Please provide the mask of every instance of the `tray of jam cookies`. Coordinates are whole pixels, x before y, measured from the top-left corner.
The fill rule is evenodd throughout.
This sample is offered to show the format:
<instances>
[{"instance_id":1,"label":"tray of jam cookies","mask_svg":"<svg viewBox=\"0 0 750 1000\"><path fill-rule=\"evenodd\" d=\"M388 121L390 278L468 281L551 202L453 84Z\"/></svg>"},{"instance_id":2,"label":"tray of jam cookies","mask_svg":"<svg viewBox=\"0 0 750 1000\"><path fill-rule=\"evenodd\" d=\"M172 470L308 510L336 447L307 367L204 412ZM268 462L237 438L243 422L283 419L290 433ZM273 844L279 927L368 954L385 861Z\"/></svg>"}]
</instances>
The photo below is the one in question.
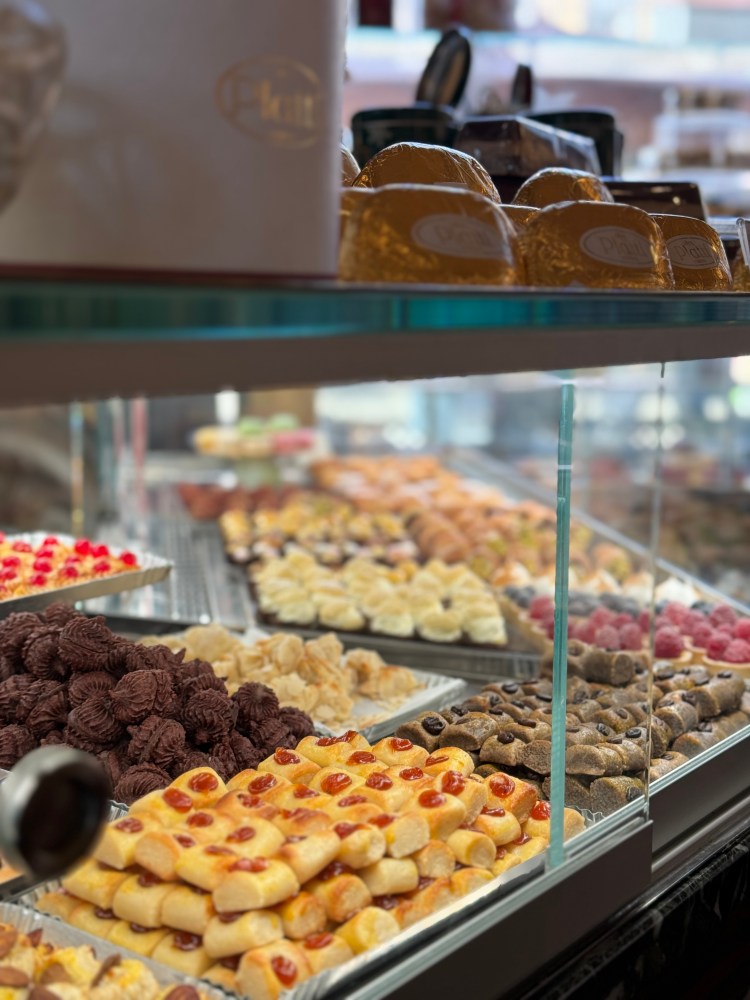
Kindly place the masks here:
<instances>
[{"instance_id":1,"label":"tray of jam cookies","mask_svg":"<svg viewBox=\"0 0 750 1000\"><path fill-rule=\"evenodd\" d=\"M48 535L42 532L7 535L0 531L0 619L13 612L37 610L61 600L70 604L80 601L136 589L163 581L173 568L171 562L152 554L135 552L67 535Z\"/></svg>"}]
</instances>

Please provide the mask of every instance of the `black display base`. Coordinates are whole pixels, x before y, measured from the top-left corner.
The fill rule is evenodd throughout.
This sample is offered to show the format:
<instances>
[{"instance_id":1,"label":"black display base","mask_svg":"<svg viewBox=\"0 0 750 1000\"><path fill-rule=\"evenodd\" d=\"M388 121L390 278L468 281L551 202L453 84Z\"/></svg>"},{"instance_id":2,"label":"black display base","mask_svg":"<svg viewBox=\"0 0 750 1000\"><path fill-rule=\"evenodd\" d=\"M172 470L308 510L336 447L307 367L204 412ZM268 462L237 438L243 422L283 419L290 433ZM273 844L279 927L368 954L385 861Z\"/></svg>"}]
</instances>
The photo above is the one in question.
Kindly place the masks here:
<instances>
[{"instance_id":1,"label":"black display base","mask_svg":"<svg viewBox=\"0 0 750 1000\"><path fill-rule=\"evenodd\" d=\"M650 905L645 905L610 926L605 934L557 964L544 975L511 995L514 1000L675 1000L702 1000L715 997L724 1000L748 1000L750 996L750 831L746 833Z\"/></svg>"}]
</instances>

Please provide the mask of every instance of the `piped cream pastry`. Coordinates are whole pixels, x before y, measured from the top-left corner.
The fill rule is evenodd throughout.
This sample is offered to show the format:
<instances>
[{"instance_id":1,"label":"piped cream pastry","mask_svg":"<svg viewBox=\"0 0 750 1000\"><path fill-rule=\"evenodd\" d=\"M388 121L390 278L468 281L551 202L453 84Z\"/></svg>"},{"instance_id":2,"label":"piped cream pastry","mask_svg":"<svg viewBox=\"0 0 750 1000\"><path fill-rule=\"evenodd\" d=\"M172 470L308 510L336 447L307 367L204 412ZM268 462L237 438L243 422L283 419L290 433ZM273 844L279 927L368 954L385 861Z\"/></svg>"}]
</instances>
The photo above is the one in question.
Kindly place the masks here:
<instances>
[{"instance_id":1,"label":"piped cream pastry","mask_svg":"<svg viewBox=\"0 0 750 1000\"><path fill-rule=\"evenodd\" d=\"M504 621L500 615L470 618L464 618L464 628L472 642L479 644L506 645L508 640Z\"/></svg>"},{"instance_id":2,"label":"piped cream pastry","mask_svg":"<svg viewBox=\"0 0 750 1000\"><path fill-rule=\"evenodd\" d=\"M450 643L458 641L462 635L461 618L454 612L450 611L430 612L422 618L418 627L419 633L423 638L433 642Z\"/></svg>"},{"instance_id":3,"label":"piped cream pastry","mask_svg":"<svg viewBox=\"0 0 750 1000\"><path fill-rule=\"evenodd\" d=\"M396 602L387 602L382 605L372 619L371 624L372 630L383 634L403 638L411 637L414 633L415 623L411 614Z\"/></svg>"},{"instance_id":4,"label":"piped cream pastry","mask_svg":"<svg viewBox=\"0 0 750 1000\"><path fill-rule=\"evenodd\" d=\"M331 599L319 608L319 617L321 624L327 627L347 631L359 631L365 626L365 618L353 603L345 599Z\"/></svg>"}]
</instances>

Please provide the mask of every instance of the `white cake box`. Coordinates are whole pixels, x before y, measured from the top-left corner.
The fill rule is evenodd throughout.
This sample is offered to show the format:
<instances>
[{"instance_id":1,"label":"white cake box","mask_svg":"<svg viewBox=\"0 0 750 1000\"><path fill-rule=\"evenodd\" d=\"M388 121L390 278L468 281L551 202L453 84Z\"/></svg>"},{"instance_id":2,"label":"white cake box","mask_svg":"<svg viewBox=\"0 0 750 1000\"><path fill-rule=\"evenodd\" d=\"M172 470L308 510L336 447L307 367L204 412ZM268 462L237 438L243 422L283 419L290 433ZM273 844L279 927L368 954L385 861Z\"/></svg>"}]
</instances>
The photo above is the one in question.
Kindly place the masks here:
<instances>
[{"instance_id":1,"label":"white cake box","mask_svg":"<svg viewBox=\"0 0 750 1000\"><path fill-rule=\"evenodd\" d=\"M45 7L66 29L69 53L63 94L17 198L0 216L0 269L35 273L142 272L323 277L335 275L340 181L339 145L346 0L44 0Z\"/></svg>"}]
</instances>

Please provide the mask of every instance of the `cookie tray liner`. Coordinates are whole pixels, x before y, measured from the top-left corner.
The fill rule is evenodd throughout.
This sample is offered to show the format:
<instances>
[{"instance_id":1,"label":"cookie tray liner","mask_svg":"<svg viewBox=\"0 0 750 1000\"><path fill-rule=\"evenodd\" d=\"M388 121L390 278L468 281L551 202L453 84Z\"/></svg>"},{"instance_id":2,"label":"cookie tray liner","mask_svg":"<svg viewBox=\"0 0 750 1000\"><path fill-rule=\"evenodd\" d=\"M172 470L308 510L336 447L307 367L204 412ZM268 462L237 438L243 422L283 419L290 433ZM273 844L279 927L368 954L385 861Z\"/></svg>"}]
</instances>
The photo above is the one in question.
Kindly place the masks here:
<instances>
[{"instance_id":1,"label":"cookie tray liner","mask_svg":"<svg viewBox=\"0 0 750 1000\"><path fill-rule=\"evenodd\" d=\"M64 923L56 918L42 914L22 904L3 902L0 906L0 922L10 924L24 934L39 930L43 931L43 941L61 947L71 947L90 946L95 952L97 959L102 960L112 955L117 955L138 960L152 973L161 987L188 985L195 987L206 1000L226 1000L227 994L215 985L188 977L126 949L112 946L106 940L98 938Z\"/></svg>"},{"instance_id":2,"label":"cookie tray liner","mask_svg":"<svg viewBox=\"0 0 750 1000\"><path fill-rule=\"evenodd\" d=\"M409 952L422 947L442 934L446 929L486 906L492 904L522 884L541 874L545 867L545 855L538 855L512 869L493 881L399 934L390 941L361 955L338 967L325 971L283 994L284 1000L320 1000L332 992L345 996L360 983L384 967L391 967ZM228 994L215 986L183 977L169 968L124 949L115 949L104 941L69 926L57 918L39 914L35 909L43 895L60 887L59 881L52 881L39 886L17 897L13 905L0 903L0 918L19 926L18 920L31 922L22 926L23 930L41 927L50 928L49 941L55 943L76 944L91 944L102 957L116 953L142 960L163 984L188 982L197 987L212 1000L225 1000ZM7 910L10 916L2 915Z\"/></svg>"},{"instance_id":3,"label":"cookie tray liner","mask_svg":"<svg viewBox=\"0 0 750 1000\"><path fill-rule=\"evenodd\" d=\"M106 596L137 589L163 581L170 574L172 563L158 556L133 549L140 565L138 569L74 584L24 596L0 601L0 619L13 612L22 611L38 611L57 601L71 603ZM7 536L7 540L27 542L36 549L48 535L44 531ZM59 541L67 545L73 545L76 539L66 534L58 534ZM111 548L115 555L124 550Z\"/></svg>"}]
</instances>

